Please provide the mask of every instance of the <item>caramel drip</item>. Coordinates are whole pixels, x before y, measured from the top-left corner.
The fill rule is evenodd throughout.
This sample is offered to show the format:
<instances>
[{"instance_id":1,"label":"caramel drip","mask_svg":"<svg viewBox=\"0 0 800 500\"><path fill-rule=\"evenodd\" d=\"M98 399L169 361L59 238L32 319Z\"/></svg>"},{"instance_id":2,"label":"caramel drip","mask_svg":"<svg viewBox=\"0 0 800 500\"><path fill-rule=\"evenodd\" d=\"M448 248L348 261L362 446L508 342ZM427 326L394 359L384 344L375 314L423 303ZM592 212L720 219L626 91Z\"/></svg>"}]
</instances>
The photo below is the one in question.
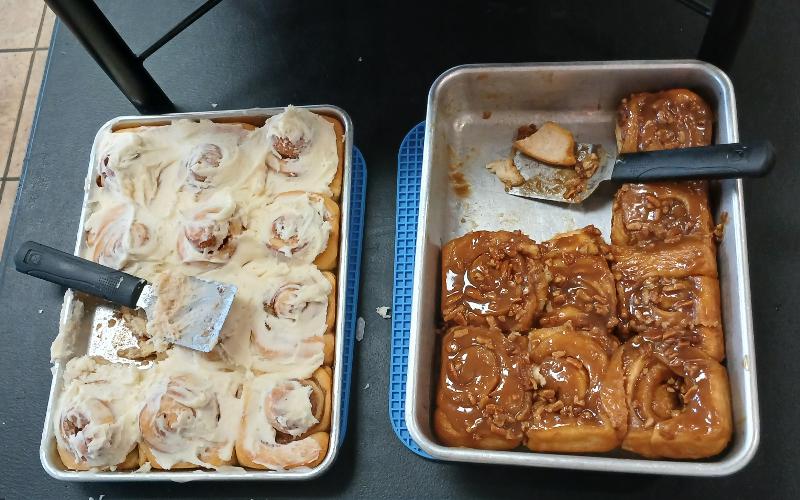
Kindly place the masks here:
<instances>
[{"instance_id":1,"label":"caramel drip","mask_svg":"<svg viewBox=\"0 0 800 500\"><path fill-rule=\"evenodd\" d=\"M599 231L591 225L578 231L557 236L542 244L544 262L552 276L549 286L547 303L540 323L542 327L558 326L570 322L576 329L592 331L603 335L617 324L616 313L616 297L613 278L606 259L610 256L610 250L603 240Z\"/></svg>"},{"instance_id":2,"label":"caramel drip","mask_svg":"<svg viewBox=\"0 0 800 500\"><path fill-rule=\"evenodd\" d=\"M660 92L635 94L623 101L619 109L618 124L625 131L622 152L647 151L699 146L710 144L712 136L712 125L713 115L709 107L697 94L685 89L673 89Z\"/></svg>"},{"instance_id":3,"label":"caramel drip","mask_svg":"<svg viewBox=\"0 0 800 500\"><path fill-rule=\"evenodd\" d=\"M519 443L523 435L525 420L530 417L531 394L525 390L531 386L528 377L529 367L525 350L527 340L518 334L506 337L498 330L492 329L455 327L448 332L443 340L442 367L437 410L443 413L457 436L442 437L463 446L479 446L484 440L498 439L503 442L510 441Z\"/></svg>"},{"instance_id":4,"label":"caramel drip","mask_svg":"<svg viewBox=\"0 0 800 500\"><path fill-rule=\"evenodd\" d=\"M679 456L691 458L716 454L727 444L731 431L731 421L727 375L724 367L700 350L677 341L661 342L649 342L637 337L624 345L622 355L628 404L630 411L630 431L624 447L651 456ZM651 433L643 445L641 436L643 431Z\"/></svg>"},{"instance_id":5,"label":"caramel drip","mask_svg":"<svg viewBox=\"0 0 800 500\"><path fill-rule=\"evenodd\" d=\"M615 244L634 245L647 247L659 242L674 243L687 236L710 233L712 229L712 221L708 210L707 183L698 181L679 183L628 184L621 187L615 198L612 237Z\"/></svg>"},{"instance_id":6,"label":"caramel drip","mask_svg":"<svg viewBox=\"0 0 800 500\"><path fill-rule=\"evenodd\" d=\"M443 291L442 308L445 321L452 324L497 327L509 331L529 328L543 307L547 282L539 257L539 248L534 242L519 232L491 232L481 231L471 233L447 243L443 249Z\"/></svg>"}]
</instances>

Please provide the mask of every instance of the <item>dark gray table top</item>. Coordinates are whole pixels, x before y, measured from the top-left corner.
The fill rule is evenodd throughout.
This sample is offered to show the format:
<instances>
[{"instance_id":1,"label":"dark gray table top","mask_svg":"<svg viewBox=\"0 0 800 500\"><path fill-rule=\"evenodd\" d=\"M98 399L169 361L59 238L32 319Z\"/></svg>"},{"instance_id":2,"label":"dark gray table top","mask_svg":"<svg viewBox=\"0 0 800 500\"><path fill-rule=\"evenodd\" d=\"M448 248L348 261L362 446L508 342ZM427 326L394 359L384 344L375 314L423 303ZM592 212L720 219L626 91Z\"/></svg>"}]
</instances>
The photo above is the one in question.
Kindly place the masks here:
<instances>
[{"instance_id":1,"label":"dark gray table top","mask_svg":"<svg viewBox=\"0 0 800 500\"><path fill-rule=\"evenodd\" d=\"M779 153L779 163L769 179L745 183L762 422L762 444L753 462L737 476L719 479L688 479L434 463L413 455L394 437L387 415L387 383L390 324L373 313L376 307L391 304L396 150L405 132L424 117L427 89L438 74L453 65L471 62L692 58L702 37L704 21L673 1L567 2L488 1L469 8L466 2L426 2L385 5L381 2L224 2L150 59L147 66L182 110L220 109L319 103L337 104L352 114L358 143L368 161L369 177L360 313L367 321L366 338L358 344L347 441L333 469L320 480L305 484L228 483L222 484L66 484L49 478L39 464L38 449L50 381L49 346L56 331L62 290L15 274L7 256L29 238L64 249L73 248L82 188L92 138L100 125L112 117L136 112L65 29L58 29L51 52L32 143L12 227L0 266L0 498L150 497L157 496L271 498L290 496L432 497L512 496L545 498L614 497L753 497L758 494L789 498L800 497L798 474L800 406L793 399L800 368L795 314L800 308L796 282L800 276L800 226L794 190L800 183L796 121L800 115L799 70L797 64L800 6L792 0L758 5L731 74L737 91L742 138L771 138ZM116 1L100 3L132 47L140 50L192 8L187 2Z\"/></svg>"}]
</instances>

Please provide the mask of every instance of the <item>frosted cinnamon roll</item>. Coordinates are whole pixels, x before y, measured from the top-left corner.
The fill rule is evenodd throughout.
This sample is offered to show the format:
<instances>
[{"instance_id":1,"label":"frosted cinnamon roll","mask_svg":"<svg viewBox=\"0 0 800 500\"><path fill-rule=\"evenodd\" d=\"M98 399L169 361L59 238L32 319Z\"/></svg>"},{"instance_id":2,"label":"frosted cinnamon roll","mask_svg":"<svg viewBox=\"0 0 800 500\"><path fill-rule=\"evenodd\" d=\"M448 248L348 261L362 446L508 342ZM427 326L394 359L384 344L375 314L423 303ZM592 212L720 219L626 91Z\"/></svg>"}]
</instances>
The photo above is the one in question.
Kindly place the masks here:
<instances>
[{"instance_id":1,"label":"frosted cinnamon roll","mask_svg":"<svg viewBox=\"0 0 800 500\"><path fill-rule=\"evenodd\" d=\"M442 247L442 313L444 321L450 325L495 327L507 331L520 331L530 328L541 313L547 297L547 287L549 279L542 264L539 246L521 232L495 231L476 231L452 240Z\"/></svg>"},{"instance_id":2,"label":"frosted cinnamon roll","mask_svg":"<svg viewBox=\"0 0 800 500\"><path fill-rule=\"evenodd\" d=\"M697 181L672 182L641 184L625 184L616 193L612 214L612 225L611 240L616 245L638 246L649 248L660 242L670 244L690 236L711 234L713 230L713 223L708 204L708 188L706 182Z\"/></svg>"},{"instance_id":3,"label":"frosted cinnamon roll","mask_svg":"<svg viewBox=\"0 0 800 500\"><path fill-rule=\"evenodd\" d=\"M555 236L541 245L543 261L551 276L545 308L540 321L541 327L551 327L565 324L569 321L577 330L589 330L603 336L617 325L618 321L616 315L617 304L614 280L607 260L612 258L610 249L602 239L600 231L592 225L579 230Z\"/></svg>"},{"instance_id":4,"label":"frosted cinnamon roll","mask_svg":"<svg viewBox=\"0 0 800 500\"><path fill-rule=\"evenodd\" d=\"M115 269L122 269L130 260L132 256L143 257L152 245L154 237L149 226L140 221L135 220L136 209L132 203L123 202L97 210L90 215L85 225L86 231L87 256L90 260Z\"/></svg>"},{"instance_id":5,"label":"frosted cinnamon roll","mask_svg":"<svg viewBox=\"0 0 800 500\"><path fill-rule=\"evenodd\" d=\"M315 371L312 378L304 380L292 379L274 375L262 375L249 380L244 386L244 410L236 446L236 454L240 465L255 469L283 470L301 467L314 467L321 463L327 453L329 438L332 381L330 368L324 367Z\"/></svg>"},{"instance_id":6,"label":"frosted cinnamon roll","mask_svg":"<svg viewBox=\"0 0 800 500\"><path fill-rule=\"evenodd\" d=\"M528 336L531 367L530 374L534 386L531 416L526 424L526 446L533 451L564 452L599 452L608 451L617 447L625 434L627 414L622 383L619 377L610 377L607 371L609 360L619 343L615 338L604 333L597 335L574 330L569 323L557 327L532 330Z\"/></svg>"},{"instance_id":7,"label":"frosted cinnamon roll","mask_svg":"<svg viewBox=\"0 0 800 500\"><path fill-rule=\"evenodd\" d=\"M344 131L342 125L338 120L311 112L305 109L290 106L282 113L271 117L264 126L268 150L266 162L270 172L267 178L267 190L269 196L291 191L308 191L338 198L341 189L343 162Z\"/></svg>"},{"instance_id":8,"label":"frosted cinnamon roll","mask_svg":"<svg viewBox=\"0 0 800 500\"><path fill-rule=\"evenodd\" d=\"M639 333L652 340L676 337L684 339L694 346L702 349L714 359L721 360L725 357L720 306L720 295L713 244L709 235L703 245L694 240L684 240L670 247L651 251L640 250L635 247L614 247L613 251L616 259L614 267L619 305L620 331L624 338Z\"/></svg>"},{"instance_id":9,"label":"frosted cinnamon roll","mask_svg":"<svg viewBox=\"0 0 800 500\"><path fill-rule=\"evenodd\" d=\"M335 278L331 273L321 272L313 266L275 266L259 278L258 312L255 316L252 337L253 346L258 356L253 367L259 371L271 373L294 373L301 377L307 377L322 364L331 364L334 344L333 329L335 309Z\"/></svg>"},{"instance_id":10,"label":"frosted cinnamon roll","mask_svg":"<svg viewBox=\"0 0 800 500\"><path fill-rule=\"evenodd\" d=\"M238 374L226 371L196 355L184 356L174 350L169 360L158 364L146 394L146 402L139 415L141 463L149 462L152 467L158 469L214 468L235 463L234 442L242 408L240 396L241 381ZM178 360L172 356L182 356Z\"/></svg>"},{"instance_id":11,"label":"frosted cinnamon roll","mask_svg":"<svg viewBox=\"0 0 800 500\"><path fill-rule=\"evenodd\" d=\"M211 134L202 134L196 139L205 140L214 140L214 142L204 142L196 143L189 151L184 160L186 175L186 184L196 189L205 189L218 185L217 179L221 173L225 171L229 165L234 166L238 159L238 145L248 137L248 132L254 130L254 126L246 123L228 124L221 124L213 123L205 126Z\"/></svg>"},{"instance_id":12,"label":"frosted cinnamon roll","mask_svg":"<svg viewBox=\"0 0 800 500\"><path fill-rule=\"evenodd\" d=\"M139 128L123 129L106 135L100 144L96 183L102 192L109 191L142 205L147 205L157 194L160 183L160 176L167 164L155 145L147 139L149 131L157 127L137 127Z\"/></svg>"},{"instance_id":13,"label":"frosted cinnamon roll","mask_svg":"<svg viewBox=\"0 0 800 500\"><path fill-rule=\"evenodd\" d=\"M299 263L314 263L320 270L330 270L336 267L338 253L339 223L339 206L331 199L314 193L295 191L281 194L265 207L256 223L268 248L284 262Z\"/></svg>"},{"instance_id":14,"label":"frosted cinnamon roll","mask_svg":"<svg viewBox=\"0 0 800 500\"><path fill-rule=\"evenodd\" d=\"M140 383L141 374L134 366L110 364L86 356L72 359L67 363L63 377L64 388L56 406L53 431L56 439L56 448L64 466L71 470L128 470L138 466L137 442L139 438L136 416L138 412L136 392Z\"/></svg>"},{"instance_id":15,"label":"frosted cinnamon roll","mask_svg":"<svg viewBox=\"0 0 800 500\"><path fill-rule=\"evenodd\" d=\"M523 336L513 333L506 338L500 330L474 327L454 327L447 332L442 341L442 356L434 419L434 430L440 441L447 446L459 446L484 449L507 450L515 448L521 444L524 438L525 424L532 414L530 367L526 353L527 339Z\"/></svg>"},{"instance_id":16,"label":"frosted cinnamon roll","mask_svg":"<svg viewBox=\"0 0 800 500\"><path fill-rule=\"evenodd\" d=\"M727 446L732 432L732 421L728 380L725 368L700 350L676 341L652 343L635 336L623 346L613 362L622 370L629 416L629 428L621 447L650 458L662 457L680 459L694 459L715 456Z\"/></svg>"},{"instance_id":17,"label":"frosted cinnamon roll","mask_svg":"<svg viewBox=\"0 0 800 500\"><path fill-rule=\"evenodd\" d=\"M200 262L223 263L228 261L236 249L236 239L244 230L242 223L236 212L237 206L232 196L227 191L218 191L211 198L199 204L183 215L183 223L180 228L177 246L177 251L181 260L186 263Z\"/></svg>"},{"instance_id":18,"label":"frosted cinnamon roll","mask_svg":"<svg viewBox=\"0 0 800 500\"><path fill-rule=\"evenodd\" d=\"M685 89L672 89L654 93L639 93L622 100L618 110L616 133L619 152L648 151L709 145L712 139L713 113L705 101L692 91Z\"/></svg>"}]
</instances>

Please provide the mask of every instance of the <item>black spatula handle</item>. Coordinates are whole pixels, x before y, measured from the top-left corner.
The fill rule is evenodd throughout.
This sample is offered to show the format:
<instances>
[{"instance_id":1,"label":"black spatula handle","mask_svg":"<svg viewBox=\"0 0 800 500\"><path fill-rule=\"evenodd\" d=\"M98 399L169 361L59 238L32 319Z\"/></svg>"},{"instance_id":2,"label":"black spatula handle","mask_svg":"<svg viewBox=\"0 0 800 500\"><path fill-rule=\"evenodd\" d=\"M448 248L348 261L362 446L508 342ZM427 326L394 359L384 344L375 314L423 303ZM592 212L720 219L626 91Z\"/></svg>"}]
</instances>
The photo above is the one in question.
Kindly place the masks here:
<instances>
[{"instance_id":1,"label":"black spatula handle","mask_svg":"<svg viewBox=\"0 0 800 500\"><path fill-rule=\"evenodd\" d=\"M718 179L752 177L760 177L766 175L771 169L775 160L774 148L768 140L758 142L726 144L710 146L656 151L620 154L614 166L611 179L630 182L661 180L702 179Z\"/></svg>"},{"instance_id":2,"label":"black spatula handle","mask_svg":"<svg viewBox=\"0 0 800 500\"><path fill-rule=\"evenodd\" d=\"M75 256L29 240L20 246L15 256L15 267L19 272L95 296L100 297L117 304L134 308L143 288L148 282L126 273Z\"/></svg>"}]
</instances>

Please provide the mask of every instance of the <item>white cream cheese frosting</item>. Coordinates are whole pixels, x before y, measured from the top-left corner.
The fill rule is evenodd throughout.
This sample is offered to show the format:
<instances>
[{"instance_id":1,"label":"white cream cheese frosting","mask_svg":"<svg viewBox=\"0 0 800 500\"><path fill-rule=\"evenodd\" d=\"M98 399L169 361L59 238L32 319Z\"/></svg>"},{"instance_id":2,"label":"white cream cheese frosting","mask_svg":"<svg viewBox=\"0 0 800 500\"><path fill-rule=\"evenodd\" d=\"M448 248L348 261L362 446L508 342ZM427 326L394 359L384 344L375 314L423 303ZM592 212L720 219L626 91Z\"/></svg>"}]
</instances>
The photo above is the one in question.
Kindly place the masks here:
<instances>
[{"instance_id":1,"label":"white cream cheese frosting","mask_svg":"<svg viewBox=\"0 0 800 500\"><path fill-rule=\"evenodd\" d=\"M242 415L241 388L242 375L238 372L229 370L223 365L206 360L201 354L177 347L171 350L168 358L156 364L149 375L143 407L139 417L139 426L143 442L162 468L170 468L179 463L187 463L208 467L229 463L233 456L233 446Z\"/></svg>"},{"instance_id":2,"label":"white cream cheese frosting","mask_svg":"<svg viewBox=\"0 0 800 500\"><path fill-rule=\"evenodd\" d=\"M215 348L207 357L153 338L155 325L149 325L139 349L148 354L159 353L150 368L136 371L139 382L129 385L120 398L136 415L126 414L126 433L147 446L162 468L184 463L205 467L225 467L230 461L235 437L241 428L242 404L238 390L243 379L266 373L285 381L305 379L324 363L324 335L328 334L327 311L332 285L311 262L326 248L332 226L322 197L316 194L287 192L301 189L328 194L339 161L332 124L303 109L291 107L259 128L180 119L162 126L137 128L108 134L99 142L96 186L90 186L86 241L82 256L155 282L166 275L191 276L237 285L238 291ZM287 416L282 425L303 421L308 410L301 403L308 388L301 385L279 409ZM289 137L303 146L297 159L278 164L271 137ZM159 409L163 405L170 407L170 422L153 420L154 432L140 433L139 411ZM63 328L53 359L69 357L66 341L83 336L72 328ZM320 447L315 441L281 448L285 454L298 447ZM94 463L120 458L102 451ZM106 421L102 406L91 404L100 421ZM274 228L281 244L271 236ZM150 422L140 429L151 429Z\"/></svg>"},{"instance_id":3,"label":"white cream cheese frosting","mask_svg":"<svg viewBox=\"0 0 800 500\"><path fill-rule=\"evenodd\" d=\"M281 443L278 439L278 428L295 438L303 434L318 422L312 411L311 397L312 389L296 380L288 379L274 375L262 375L248 380L245 386L245 424L240 436L242 446L256 463L272 470L282 470L293 465L309 463L318 458L322 451L318 442L308 437Z\"/></svg>"},{"instance_id":4,"label":"white cream cheese frosting","mask_svg":"<svg viewBox=\"0 0 800 500\"><path fill-rule=\"evenodd\" d=\"M63 379L64 387L55 409L54 432L59 447L69 453L76 463L99 469L112 468L123 462L136 445L139 438L137 421L138 409L141 405L136 391L141 381L141 371L129 365L111 364L99 362L93 358L86 356L72 359L66 364Z\"/></svg>"},{"instance_id":5,"label":"white cream cheese frosting","mask_svg":"<svg viewBox=\"0 0 800 500\"><path fill-rule=\"evenodd\" d=\"M253 229L269 249L282 260L304 263L310 263L327 248L331 230L330 215L325 205L324 198L316 194L304 192L290 192L279 195L274 201L255 213L252 221Z\"/></svg>"},{"instance_id":6,"label":"white cream cheese frosting","mask_svg":"<svg viewBox=\"0 0 800 500\"><path fill-rule=\"evenodd\" d=\"M338 166L338 156L335 131L333 125L320 116L305 109L289 106L286 111L269 119L263 128L269 152L266 159L267 164L275 175L268 176L267 183L268 196L274 196L283 192L299 190L331 195L330 185L336 174Z\"/></svg>"}]
</instances>

